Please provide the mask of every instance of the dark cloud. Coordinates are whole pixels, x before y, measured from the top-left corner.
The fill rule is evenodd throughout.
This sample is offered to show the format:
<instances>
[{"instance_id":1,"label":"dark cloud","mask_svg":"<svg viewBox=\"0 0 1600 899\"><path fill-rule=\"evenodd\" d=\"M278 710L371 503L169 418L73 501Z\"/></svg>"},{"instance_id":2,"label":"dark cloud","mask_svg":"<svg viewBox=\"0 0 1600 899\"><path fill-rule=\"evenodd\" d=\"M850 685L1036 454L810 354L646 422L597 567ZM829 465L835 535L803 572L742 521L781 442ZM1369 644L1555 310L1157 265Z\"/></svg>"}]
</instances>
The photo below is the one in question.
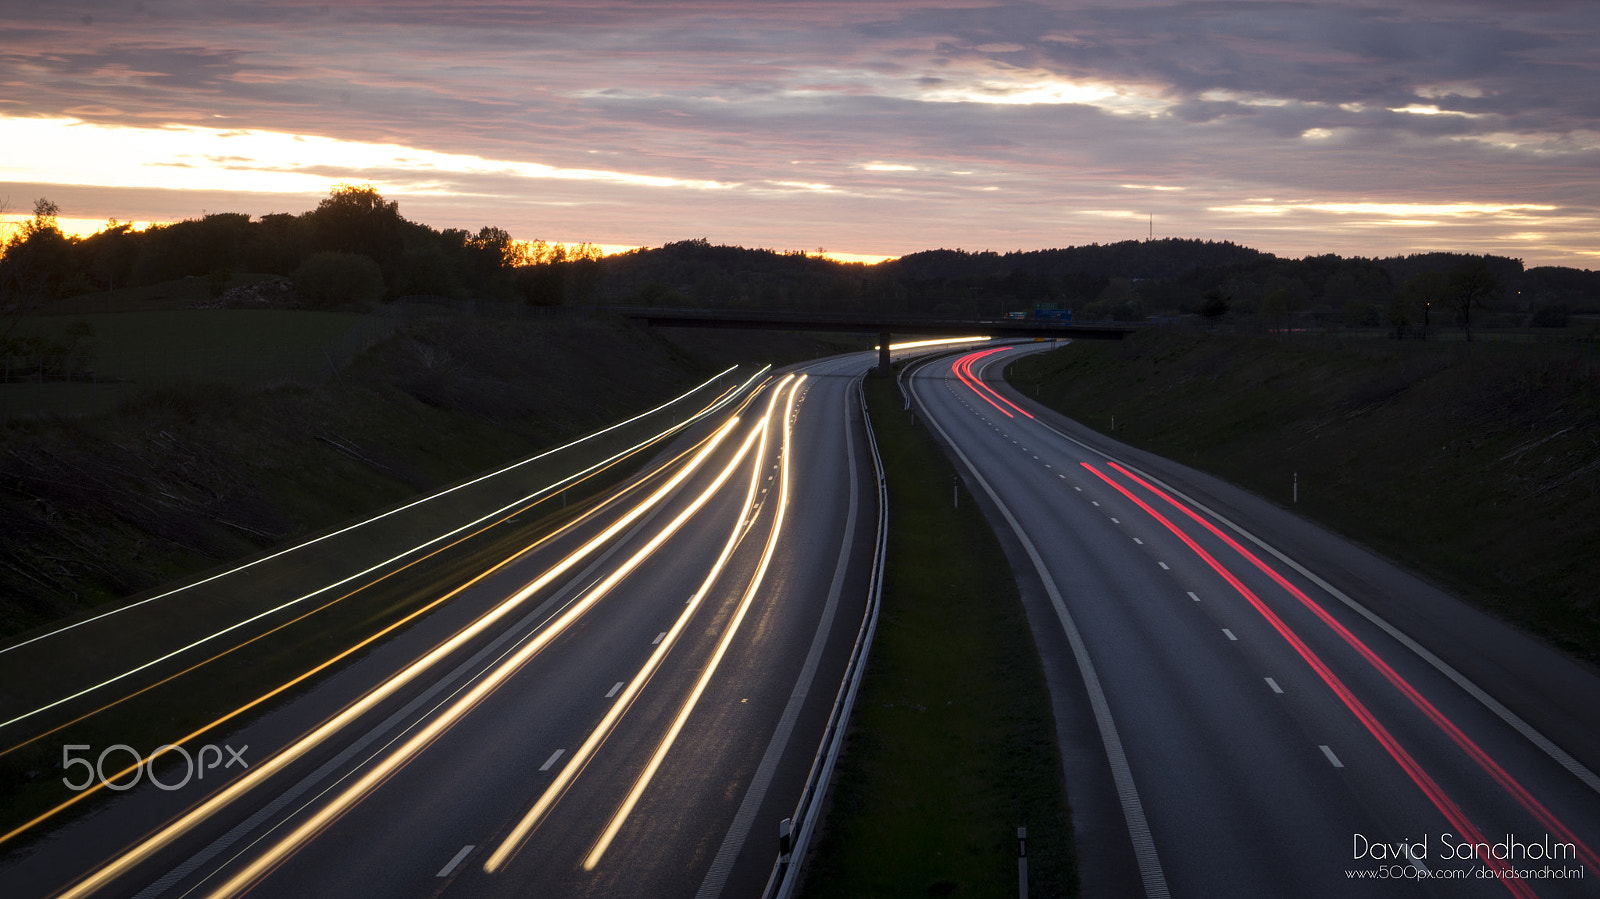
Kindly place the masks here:
<instances>
[{"instance_id":1,"label":"dark cloud","mask_svg":"<svg viewBox=\"0 0 1600 899\"><path fill-rule=\"evenodd\" d=\"M1314 193L1326 200L1543 202L1594 217L1600 206L1594 175L1600 121L1600 8L1593 3L1465 0L998 3L980 8L966 2L495 2L491 0L352 2L150 0L0 7L5 115L60 115L147 127L172 122L312 134L514 161L726 183L730 190L668 195L658 188L468 173L365 172L390 184L443 185L512 216L561 210L561 225L603 242L676 238L685 218L758 231L764 245L823 245L895 252L936 244L982 246L987 232L1045 245L1070 224L1079 240L1104 239L1090 229L1152 207L1196 229L1241 227L1207 211L1252 197ZM1189 187L1161 194L1123 189L1127 182ZM1294 237L1306 244L1331 239L1324 227ZM416 204L444 210L451 200L418 196ZM972 231L947 237L941 215ZM772 186L781 182L829 186L826 191Z\"/></svg>"}]
</instances>

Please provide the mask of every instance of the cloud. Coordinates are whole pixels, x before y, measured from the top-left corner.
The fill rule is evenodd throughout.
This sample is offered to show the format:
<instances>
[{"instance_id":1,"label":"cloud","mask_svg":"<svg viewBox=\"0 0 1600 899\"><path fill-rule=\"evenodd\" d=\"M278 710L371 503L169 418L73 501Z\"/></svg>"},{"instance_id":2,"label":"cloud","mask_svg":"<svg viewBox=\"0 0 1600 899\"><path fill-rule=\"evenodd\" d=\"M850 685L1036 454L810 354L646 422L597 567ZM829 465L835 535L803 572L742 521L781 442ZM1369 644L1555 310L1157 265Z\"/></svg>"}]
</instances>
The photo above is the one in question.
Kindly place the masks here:
<instances>
[{"instance_id":1,"label":"cloud","mask_svg":"<svg viewBox=\"0 0 1600 899\"><path fill-rule=\"evenodd\" d=\"M1401 251L1415 245L1414 226L1327 233L1350 216L1302 209L1268 232L1250 231L1244 217L1215 212L1261 195L1308 196L1308 203L1556 205L1546 218L1593 216L1600 207L1597 181L1600 11L1593 3L1472 0L1222 0L1131 3L1120 0L975 5L969 2L751 3L733 0L508 4L486 0L323 3L164 0L108 5L69 2L0 8L7 44L0 56L6 115L152 128L169 125L303 136L314 146L398 146L432 167L323 159L293 166L205 158L252 154L199 148L165 166L189 165L191 189L250 170L300 193L341 171L381 176L394 190L440 209L456 191L489 217L556 209L620 232L587 236L615 243L648 243L725 228L722 241L896 253L934 245L1051 245L1113 238L1112 219L1078 210L1122 210L1218 239L1266 234L1265 249ZM1451 221L1484 242L1504 234L1524 257L1540 251L1525 234L1576 230L1496 221L1504 212ZM74 150L85 169L120 170L88 148Z\"/></svg>"}]
</instances>

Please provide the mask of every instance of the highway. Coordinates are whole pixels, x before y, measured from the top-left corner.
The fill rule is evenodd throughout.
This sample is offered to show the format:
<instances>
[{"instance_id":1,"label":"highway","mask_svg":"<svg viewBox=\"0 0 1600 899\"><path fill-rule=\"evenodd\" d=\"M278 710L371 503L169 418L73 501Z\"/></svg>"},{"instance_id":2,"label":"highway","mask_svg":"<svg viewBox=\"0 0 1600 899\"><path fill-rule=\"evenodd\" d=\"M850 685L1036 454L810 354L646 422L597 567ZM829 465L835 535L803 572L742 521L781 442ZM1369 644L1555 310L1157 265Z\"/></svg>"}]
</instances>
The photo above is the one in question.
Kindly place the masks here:
<instances>
[{"instance_id":1,"label":"highway","mask_svg":"<svg viewBox=\"0 0 1600 899\"><path fill-rule=\"evenodd\" d=\"M1002 382L1002 367L1031 347L958 353L921 367L902 379L917 414L945 444L1000 535L1019 581L1051 688L1072 804L1085 895L1212 896L1592 896L1600 894L1600 682L1592 672L1379 559L1263 500L1178 465L1122 446L1033 403Z\"/></svg>"},{"instance_id":2,"label":"highway","mask_svg":"<svg viewBox=\"0 0 1600 899\"><path fill-rule=\"evenodd\" d=\"M875 359L857 353L773 375L740 406L684 435L645 470L583 516L479 574L431 614L298 697L213 742L240 749L241 763L169 791L145 783L0 859L5 896L529 896L759 896L778 856L778 821L793 814L864 620L877 540L877 481L856 396L857 378Z\"/></svg>"},{"instance_id":3,"label":"highway","mask_svg":"<svg viewBox=\"0 0 1600 899\"><path fill-rule=\"evenodd\" d=\"M776 372L738 405L684 433L639 474L567 524L481 571L421 620L250 723L206 737L244 757L174 790L144 782L39 839L0 849L0 892L7 896L756 896L767 886L777 851L777 823L795 811L867 610L876 538L876 481L854 385L875 357L862 352ZM1031 347L960 351L907 370L908 399L990 516L1015 571L1051 690L1086 896L1594 896L1600 862L1600 681L1592 672L1290 512L1186 468L1115 443L1033 403L1002 382L1001 369Z\"/></svg>"}]
</instances>

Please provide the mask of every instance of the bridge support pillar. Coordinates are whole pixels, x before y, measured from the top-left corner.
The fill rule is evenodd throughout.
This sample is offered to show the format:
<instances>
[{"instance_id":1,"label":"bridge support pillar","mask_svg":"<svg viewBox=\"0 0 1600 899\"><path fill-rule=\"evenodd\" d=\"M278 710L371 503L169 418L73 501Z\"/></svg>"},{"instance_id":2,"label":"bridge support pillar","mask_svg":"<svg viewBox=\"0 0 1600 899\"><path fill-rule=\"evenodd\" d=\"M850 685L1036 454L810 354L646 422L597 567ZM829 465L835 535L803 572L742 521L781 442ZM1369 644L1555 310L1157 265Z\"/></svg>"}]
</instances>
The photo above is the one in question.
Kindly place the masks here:
<instances>
[{"instance_id":1,"label":"bridge support pillar","mask_svg":"<svg viewBox=\"0 0 1600 899\"><path fill-rule=\"evenodd\" d=\"M879 353L879 375L890 376L892 372L889 347L891 335L887 332L880 332L878 337Z\"/></svg>"}]
</instances>

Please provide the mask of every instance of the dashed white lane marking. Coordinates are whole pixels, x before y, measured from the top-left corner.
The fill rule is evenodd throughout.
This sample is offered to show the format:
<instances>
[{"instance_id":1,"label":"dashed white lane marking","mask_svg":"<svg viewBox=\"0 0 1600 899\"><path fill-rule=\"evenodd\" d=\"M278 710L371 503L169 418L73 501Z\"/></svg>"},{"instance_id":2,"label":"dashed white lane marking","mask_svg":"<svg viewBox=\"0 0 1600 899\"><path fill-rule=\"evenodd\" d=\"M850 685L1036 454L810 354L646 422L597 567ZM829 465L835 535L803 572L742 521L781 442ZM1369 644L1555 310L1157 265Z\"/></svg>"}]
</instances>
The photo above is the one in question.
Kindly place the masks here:
<instances>
[{"instance_id":1,"label":"dashed white lane marking","mask_svg":"<svg viewBox=\"0 0 1600 899\"><path fill-rule=\"evenodd\" d=\"M444 878L449 876L455 869L470 853L475 847L475 845L469 844L460 849L444 867L436 875L437 878Z\"/></svg>"},{"instance_id":2,"label":"dashed white lane marking","mask_svg":"<svg viewBox=\"0 0 1600 899\"><path fill-rule=\"evenodd\" d=\"M1098 507L1101 505L1096 501L1091 501L1092 505Z\"/></svg>"},{"instance_id":3,"label":"dashed white lane marking","mask_svg":"<svg viewBox=\"0 0 1600 899\"><path fill-rule=\"evenodd\" d=\"M1115 524L1119 524L1120 526L1120 520L1114 517L1112 517L1108 520Z\"/></svg>"},{"instance_id":4,"label":"dashed white lane marking","mask_svg":"<svg viewBox=\"0 0 1600 899\"><path fill-rule=\"evenodd\" d=\"M1134 537L1133 540L1137 545L1143 545L1143 541L1140 538Z\"/></svg>"},{"instance_id":5,"label":"dashed white lane marking","mask_svg":"<svg viewBox=\"0 0 1600 899\"><path fill-rule=\"evenodd\" d=\"M663 640L666 635L666 632L660 632L652 641L652 645L658 645Z\"/></svg>"},{"instance_id":6,"label":"dashed white lane marking","mask_svg":"<svg viewBox=\"0 0 1600 899\"><path fill-rule=\"evenodd\" d=\"M564 749L557 749L538 770L543 771L548 771L559 759L564 753Z\"/></svg>"},{"instance_id":7,"label":"dashed white lane marking","mask_svg":"<svg viewBox=\"0 0 1600 899\"><path fill-rule=\"evenodd\" d=\"M1084 641L1069 611L1037 548L993 488L936 419L926 416L927 407L918 397L918 404L928 421L989 496L1014 533L1038 574L1079 665L1079 671L1091 705L1132 842L1146 895L1154 899L1168 899L1170 891L1163 873L1151 829L1136 788L1123 744L1115 726L1102 685L1089 657Z\"/></svg>"},{"instance_id":8,"label":"dashed white lane marking","mask_svg":"<svg viewBox=\"0 0 1600 899\"><path fill-rule=\"evenodd\" d=\"M1342 763L1328 745L1319 744L1319 748L1335 768L1342 768L1346 766Z\"/></svg>"},{"instance_id":9,"label":"dashed white lane marking","mask_svg":"<svg viewBox=\"0 0 1600 899\"><path fill-rule=\"evenodd\" d=\"M1238 639L1236 635L1228 628L1223 628L1222 631L1227 637L1231 641L1237 641Z\"/></svg>"},{"instance_id":10,"label":"dashed white lane marking","mask_svg":"<svg viewBox=\"0 0 1600 899\"><path fill-rule=\"evenodd\" d=\"M617 693L625 684L625 682L617 682L608 692L605 696L605 698L614 698Z\"/></svg>"},{"instance_id":11,"label":"dashed white lane marking","mask_svg":"<svg viewBox=\"0 0 1600 899\"><path fill-rule=\"evenodd\" d=\"M1272 677L1266 677L1265 680L1268 686L1272 689L1274 693L1281 694L1285 693L1279 685Z\"/></svg>"},{"instance_id":12,"label":"dashed white lane marking","mask_svg":"<svg viewBox=\"0 0 1600 899\"><path fill-rule=\"evenodd\" d=\"M1195 602L1201 602L1200 598L1195 593L1191 591L1187 591L1187 595Z\"/></svg>"},{"instance_id":13,"label":"dashed white lane marking","mask_svg":"<svg viewBox=\"0 0 1600 899\"><path fill-rule=\"evenodd\" d=\"M1158 565L1164 570L1171 570L1167 563L1158 561Z\"/></svg>"},{"instance_id":14,"label":"dashed white lane marking","mask_svg":"<svg viewBox=\"0 0 1600 899\"><path fill-rule=\"evenodd\" d=\"M1074 486L1075 491L1082 492L1082 488L1078 486ZM1059 475L1064 479L1065 475Z\"/></svg>"}]
</instances>

